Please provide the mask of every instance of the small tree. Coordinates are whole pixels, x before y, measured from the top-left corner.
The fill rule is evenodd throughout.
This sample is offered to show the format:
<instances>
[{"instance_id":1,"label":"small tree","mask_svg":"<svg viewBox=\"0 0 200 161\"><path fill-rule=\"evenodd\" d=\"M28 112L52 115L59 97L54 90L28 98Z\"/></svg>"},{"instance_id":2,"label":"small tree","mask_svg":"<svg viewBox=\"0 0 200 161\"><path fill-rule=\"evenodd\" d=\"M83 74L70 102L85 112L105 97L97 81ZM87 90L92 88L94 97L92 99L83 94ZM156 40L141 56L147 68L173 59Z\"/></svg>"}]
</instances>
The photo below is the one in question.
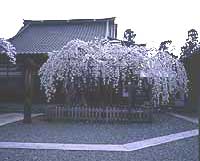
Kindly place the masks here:
<instances>
[{"instance_id":1,"label":"small tree","mask_svg":"<svg viewBox=\"0 0 200 161\"><path fill-rule=\"evenodd\" d=\"M198 32L194 29L192 29L188 31L188 39L187 37L186 42L184 46L182 47L181 48L182 53L181 54L181 59L183 59L187 57L189 57L195 54L199 54L200 52L200 43L198 41Z\"/></svg>"},{"instance_id":2,"label":"small tree","mask_svg":"<svg viewBox=\"0 0 200 161\"><path fill-rule=\"evenodd\" d=\"M160 51L154 48L149 49L145 47L136 45L128 47L120 44L111 44L102 40L97 40L89 42L86 42L78 40L69 41L60 51L49 53L49 58L46 63L44 63L39 72L42 87L45 89L45 93L49 102L56 92L56 86L59 81L63 83L69 93L69 87L74 86L75 78L80 78L79 85L80 83L83 88L88 76L97 83L101 77L104 84L109 84L118 89L120 81L127 82L132 80L137 75L142 73L148 80L152 87L152 92L155 105L159 103L159 98L162 94L162 102L166 103L169 102L169 95L179 89L183 89L183 91L187 92L187 78L184 66L181 62L173 57L165 51Z\"/></svg>"},{"instance_id":3,"label":"small tree","mask_svg":"<svg viewBox=\"0 0 200 161\"><path fill-rule=\"evenodd\" d=\"M188 37L185 44L181 49L182 50L180 59L184 64L187 71L188 79L190 80L189 83L189 93L190 109L192 109L196 110L200 103L199 102L200 98L199 97L199 85L198 85L200 80L198 66L199 66L200 50L200 44L198 40L198 34L196 30L194 29L192 29L188 31Z\"/></svg>"}]
</instances>

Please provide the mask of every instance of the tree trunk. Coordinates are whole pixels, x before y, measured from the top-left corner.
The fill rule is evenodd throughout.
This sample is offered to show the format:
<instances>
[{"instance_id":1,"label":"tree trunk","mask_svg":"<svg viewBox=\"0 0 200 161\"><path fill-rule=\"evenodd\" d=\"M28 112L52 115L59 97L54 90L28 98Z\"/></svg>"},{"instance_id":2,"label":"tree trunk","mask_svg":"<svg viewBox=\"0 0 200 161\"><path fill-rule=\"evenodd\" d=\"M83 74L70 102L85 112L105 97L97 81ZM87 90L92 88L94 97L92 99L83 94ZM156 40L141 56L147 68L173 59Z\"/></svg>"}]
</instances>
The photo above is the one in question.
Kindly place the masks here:
<instances>
[{"instance_id":1,"label":"tree trunk","mask_svg":"<svg viewBox=\"0 0 200 161\"><path fill-rule=\"evenodd\" d=\"M25 96L24 111L24 118L23 122L26 123L30 123L32 122L31 115L32 98L33 83L33 79L32 70L28 68L27 68L25 72Z\"/></svg>"}]
</instances>

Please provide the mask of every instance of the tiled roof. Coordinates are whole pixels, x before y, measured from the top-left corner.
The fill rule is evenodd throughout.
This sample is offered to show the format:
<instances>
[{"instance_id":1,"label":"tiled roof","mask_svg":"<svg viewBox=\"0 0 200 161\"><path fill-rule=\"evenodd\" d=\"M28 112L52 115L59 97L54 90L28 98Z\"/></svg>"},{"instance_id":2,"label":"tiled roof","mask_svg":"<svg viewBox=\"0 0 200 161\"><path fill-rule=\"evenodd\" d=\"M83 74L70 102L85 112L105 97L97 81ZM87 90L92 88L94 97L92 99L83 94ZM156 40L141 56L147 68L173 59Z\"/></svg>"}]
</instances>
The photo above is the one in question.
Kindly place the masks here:
<instances>
[{"instance_id":1,"label":"tiled roof","mask_svg":"<svg viewBox=\"0 0 200 161\"><path fill-rule=\"evenodd\" d=\"M24 25L14 37L8 40L16 47L17 53L28 53L32 54L37 53L44 53L52 51L61 49L67 42L74 39L78 39L86 41L91 40L97 38L104 38L108 36L112 37L116 37L116 32L117 26L114 22L115 18L107 18L105 19L87 19L65 20L50 20L38 21L24 20Z\"/></svg>"}]
</instances>

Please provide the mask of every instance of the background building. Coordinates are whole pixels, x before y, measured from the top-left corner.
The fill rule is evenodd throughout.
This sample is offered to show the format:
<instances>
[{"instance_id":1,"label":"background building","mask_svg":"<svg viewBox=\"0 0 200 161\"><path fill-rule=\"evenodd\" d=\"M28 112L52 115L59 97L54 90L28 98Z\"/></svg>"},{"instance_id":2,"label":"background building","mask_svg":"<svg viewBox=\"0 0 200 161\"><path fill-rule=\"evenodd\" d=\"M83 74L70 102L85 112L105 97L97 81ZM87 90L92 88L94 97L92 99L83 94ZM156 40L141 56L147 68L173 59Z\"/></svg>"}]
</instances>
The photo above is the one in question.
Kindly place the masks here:
<instances>
[{"instance_id":1,"label":"background building","mask_svg":"<svg viewBox=\"0 0 200 161\"><path fill-rule=\"evenodd\" d=\"M37 72L40 66L46 61L47 57L47 53L52 51L59 50L68 42L74 39L79 39L84 41L88 41L93 40L96 38L104 38L111 37L116 38L117 34L117 24L115 24L115 18L106 18L104 19L85 19L63 20L42 20L40 21L24 20L23 26L14 37L10 38L9 40L13 45L16 49L17 55L17 63L18 64L14 65L9 62L7 57L3 54L1 54L0 65L0 102L7 101L20 102L24 100L25 88L25 84L24 79L26 71L30 66L34 66L34 83L33 100L36 102L43 100L45 96L40 89L40 81Z\"/></svg>"}]
</instances>

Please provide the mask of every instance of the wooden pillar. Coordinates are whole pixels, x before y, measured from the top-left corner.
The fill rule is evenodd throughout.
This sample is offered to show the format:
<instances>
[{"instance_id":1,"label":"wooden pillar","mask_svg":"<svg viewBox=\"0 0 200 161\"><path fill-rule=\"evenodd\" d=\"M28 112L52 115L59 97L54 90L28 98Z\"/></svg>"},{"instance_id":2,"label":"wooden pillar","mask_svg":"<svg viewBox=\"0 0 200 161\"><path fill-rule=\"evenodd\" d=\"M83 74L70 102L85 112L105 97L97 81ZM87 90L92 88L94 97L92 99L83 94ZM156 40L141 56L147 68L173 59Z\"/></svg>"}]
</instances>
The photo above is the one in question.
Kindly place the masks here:
<instances>
[{"instance_id":1,"label":"wooden pillar","mask_svg":"<svg viewBox=\"0 0 200 161\"><path fill-rule=\"evenodd\" d=\"M25 59L25 94L24 111L24 118L23 122L26 123L30 123L32 122L31 115L32 110L31 109L32 104L33 90L33 72L37 69L37 65L35 63L33 59L29 58Z\"/></svg>"},{"instance_id":2,"label":"wooden pillar","mask_svg":"<svg viewBox=\"0 0 200 161\"><path fill-rule=\"evenodd\" d=\"M25 72L25 96L24 111L24 118L23 122L26 123L30 123L32 122L31 115L32 98L33 88L33 70L31 68L27 68Z\"/></svg>"}]
</instances>

